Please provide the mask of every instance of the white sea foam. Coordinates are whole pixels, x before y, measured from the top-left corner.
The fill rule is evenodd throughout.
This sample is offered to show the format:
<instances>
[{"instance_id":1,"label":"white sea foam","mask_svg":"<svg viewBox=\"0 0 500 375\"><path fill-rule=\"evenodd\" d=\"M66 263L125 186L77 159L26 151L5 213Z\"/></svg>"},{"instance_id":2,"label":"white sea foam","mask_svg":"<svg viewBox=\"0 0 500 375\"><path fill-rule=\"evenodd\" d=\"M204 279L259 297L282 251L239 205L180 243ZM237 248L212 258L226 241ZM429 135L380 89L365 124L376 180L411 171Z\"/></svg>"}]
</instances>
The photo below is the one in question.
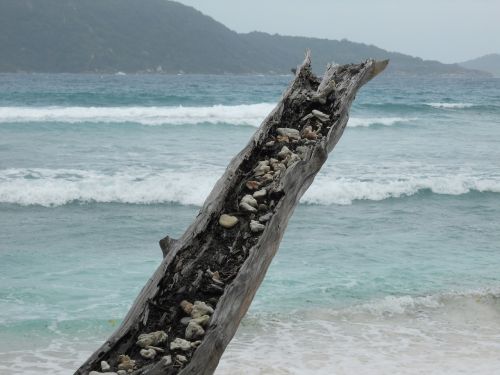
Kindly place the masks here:
<instances>
[{"instance_id":1,"label":"white sea foam","mask_svg":"<svg viewBox=\"0 0 500 375\"><path fill-rule=\"evenodd\" d=\"M391 126L406 123L417 120L416 118L391 117L369 118L362 118L352 117L348 123L348 127L369 127L374 125Z\"/></svg>"},{"instance_id":2,"label":"white sea foam","mask_svg":"<svg viewBox=\"0 0 500 375\"><path fill-rule=\"evenodd\" d=\"M104 174L97 171L92 171L65 169L9 169L0 171L0 202L27 205L58 206L76 201L81 202L148 204L173 202L185 205L201 205L216 181L218 174L199 171L184 172L178 171L164 171L160 172L129 170L118 172L114 174Z\"/></svg>"},{"instance_id":3,"label":"white sea foam","mask_svg":"<svg viewBox=\"0 0 500 375\"><path fill-rule=\"evenodd\" d=\"M431 103L425 103L425 104L434 108L449 109L461 109L474 107L474 104L470 103L450 103L435 102Z\"/></svg>"},{"instance_id":4,"label":"white sea foam","mask_svg":"<svg viewBox=\"0 0 500 375\"><path fill-rule=\"evenodd\" d=\"M271 103L258 103L260 104L236 105L232 106L226 105L217 105L205 107L186 107L182 106L172 107L56 107L0 107L0 123L41 122L83 123L87 122L98 123L119 123L128 122L146 125L178 124L227 123L235 125L242 125L259 126L263 119L271 112L275 105Z\"/></svg>"},{"instance_id":5,"label":"white sea foam","mask_svg":"<svg viewBox=\"0 0 500 375\"><path fill-rule=\"evenodd\" d=\"M223 172L222 168L215 173L204 170L192 170L188 171L172 170L150 171L131 169L109 174L96 171L65 169L33 169L10 169L0 170L0 202L24 205L58 206L73 202L125 203L138 204L173 203L201 206L217 179ZM323 205L338 204L345 205L357 200L371 200L376 201L413 195L423 190L429 190L436 194L457 195L467 194L472 191L500 193L500 178L484 178L465 175L454 175L430 177L410 177L398 179L384 179L367 181L351 178L337 178L326 175L320 175L301 200L302 203Z\"/></svg>"},{"instance_id":6,"label":"white sea foam","mask_svg":"<svg viewBox=\"0 0 500 375\"><path fill-rule=\"evenodd\" d=\"M474 368L474 373L487 375L500 372L500 359L498 355L500 334L500 306L498 293L480 292L449 294L420 297L389 297L354 308L338 310L312 308L289 316L251 313L244 321L234 340L230 344L217 371L217 375L236 374L263 375L268 374L307 375L312 374L368 374L373 375L393 373L402 374L450 374L467 373Z\"/></svg>"},{"instance_id":7,"label":"white sea foam","mask_svg":"<svg viewBox=\"0 0 500 375\"><path fill-rule=\"evenodd\" d=\"M374 317L380 317L402 315L407 315L412 316L427 313L441 309L462 309L467 307L468 302L476 302L481 305L500 307L500 287L475 290L469 290L450 292L421 296L411 296L407 295L399 296L387 296L383 298L366 303L334 311L332 313L343 316L370 315Z\"/></svg>"},{"instance_id":8,"label":"white sea foam","mask_svg":"<svg viewBox=\"0 0 500 375\"><path fill-rule=\"evenodd\" d=\"M396 198L413 195L424 190L429 190L436 194L455 195L467 194L472 191L500 193L500 179L478 177L463 175L454 175L427 177L410 176L405 178L395 179L382 178L378 180L362 180L350 178L339 178L333 179L325 175L319 176L304 196L301 202L305 203L326 205L333 204L350 204L356 200L367 200L378 201L390 198Z\"/></svg>"},{"instance_id":9,"label":"white sea foam","mask_svg":"<svg viewBox=\"0 0 500 375\"><path fill-rule=\"evenodd\" d=\"M275 103L259 103L258 104L236 105L218 105L203 107L186 107L182 106L172 107L67 107L0 107L0 123L58 122L63 123L105 123L109 124L118 123L135 123L143 125L189 125L206 123L215 124L224 123L234 125L244 125L258 127L269 113L274 109ZM348 127L368 127L374 125L380 125L389 126L412 121L416 118L388 117L360 118L354 117L348 121Z\"/></svg>"},{"instance_id":10,"label":"white sea foam","mask_svg":"<svg viewBox=\"0 0 500 375\"><path fill-rule=\"evenodd\" d=\"M61 375L72 374L91 354L93 349L97 347L101 344L101 340L94 339L81 343L69 337L58 337L43 341L42 340L33 338L29 341L24 338L20 339L16 337L10 341L10 348L4 349L0 347L0 374L21 375L38 375L42 374ZM24 343L24 348L19 348L19 344Z\"/></svg>"},{"instance_id":11,"label":"white sea foam","mask_svg":"<svg viewBox=\"0 0 500 375\"><path fill-rule=\"evenodd\" d=\"M338 309L314 307L296 311L278 310L271 312L264 312L252 309L243 320L238 332L226 350L216 371L216 375L324 375L337 374L344 375L357 374L382 375L393 373L405 375L428 374L467 374L473 369L474 374L485 375L500 373L500 358L498 354L500 347L500 289L493 289L453 292L423 296L389 296L362 304ZM94 325L75 331L66 327L78 325L79 321L67 320L49 324L50 338L40 334L30 337L5 332L5 340L0 347L0 373L31 375L46 373L61 375L72 373L105 338L109 332L101 332L101 337L96 334L100 328Z\"/></svg>"}]
</instances>

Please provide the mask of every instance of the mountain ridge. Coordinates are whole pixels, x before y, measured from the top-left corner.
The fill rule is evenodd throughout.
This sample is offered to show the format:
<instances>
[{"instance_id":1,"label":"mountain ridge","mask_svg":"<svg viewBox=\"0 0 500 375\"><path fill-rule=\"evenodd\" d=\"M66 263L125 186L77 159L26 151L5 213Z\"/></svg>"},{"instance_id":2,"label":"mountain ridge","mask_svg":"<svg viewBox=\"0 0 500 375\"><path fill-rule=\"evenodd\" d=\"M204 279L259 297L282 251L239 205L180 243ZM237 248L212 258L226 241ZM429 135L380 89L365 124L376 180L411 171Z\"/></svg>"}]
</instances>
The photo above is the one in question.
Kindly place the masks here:
<instances>
[{"instance_id":1,"label":"mountain ridge","mask_svg":"<svg viewBox=\"0 0 500 375\"><path fill-rule=\"evenodd\" d=\"M284 74L301 61L305 50L311 48L316 66L321 71L327 62L334 61L339 63L358 62L368 58L391 59L389 71L396 74L414 74L463 76L486 75L481 72L469 70L456 64L443 64L436 61L428 61L364 44L355 42L302 37L275 35L259 32L240 34L193 8L173 1L160 0L0 0L0 72L80 73L85 72L110 73L121 71L128 73L138 72L234 74L271 73Z\"/></svg>"},{"instance_id":2,"label":"mountain ridge","mask_svg":"<svg viewBox=\"0 0 500 375\"><path fill-rule=\"evenodd\" d=\"M470 69L478 70L487 72L491 74L496 77L500 77L500 54L496 53L492 53L490 54L484 55L477 58L466 61L458 64L464 67Z\"/></svg>"}]
</instances>

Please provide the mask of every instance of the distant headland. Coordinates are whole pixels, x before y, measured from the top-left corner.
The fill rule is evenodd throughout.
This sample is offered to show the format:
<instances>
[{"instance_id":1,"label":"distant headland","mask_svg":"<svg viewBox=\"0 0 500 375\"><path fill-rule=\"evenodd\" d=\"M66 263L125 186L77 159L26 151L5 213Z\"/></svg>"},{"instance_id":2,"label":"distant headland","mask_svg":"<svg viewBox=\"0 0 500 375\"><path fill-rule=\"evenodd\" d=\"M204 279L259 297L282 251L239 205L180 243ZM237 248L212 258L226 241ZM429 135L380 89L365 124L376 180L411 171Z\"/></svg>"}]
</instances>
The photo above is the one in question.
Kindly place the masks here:
<instances>
[{"instance_id":1,"label":"distant headland","mask_svg":"<svg viewBox=\"0 0 500 375\"><path fill-rule=\"evenodd\" d=\"M85 73L156 73L257 74L286 74L301 61L305 50L311 48L318 70L322 70L325 65L333 59L337 63L357 62L369 58L392 60L388 72L393 74L412 75L486 76L490 74L455 64L444 64L384 50L375 46L343 40L333 40L275 35L259 32L243 34L232 31L222 24L192 8L173 1L155 0L4 0L0 2L0 72Z\"/></svg>"}]
</instances>

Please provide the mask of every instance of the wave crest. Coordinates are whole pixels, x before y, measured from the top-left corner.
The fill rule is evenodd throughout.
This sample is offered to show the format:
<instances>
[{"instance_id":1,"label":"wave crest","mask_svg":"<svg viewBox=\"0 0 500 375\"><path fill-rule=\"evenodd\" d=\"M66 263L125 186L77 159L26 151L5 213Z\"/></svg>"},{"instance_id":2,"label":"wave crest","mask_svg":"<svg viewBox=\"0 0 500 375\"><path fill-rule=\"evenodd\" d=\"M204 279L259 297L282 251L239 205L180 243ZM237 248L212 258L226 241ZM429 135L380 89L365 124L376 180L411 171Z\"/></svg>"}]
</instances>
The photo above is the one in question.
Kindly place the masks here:
<instances>
[{"instance_id":1,"label":"wave crest","mask_svg":"<svg viewBox=\"0 0 500 375\"><path fill-rule=\"evenodd\" d=\"M370 118L362 118L352 117L348 123L348 127L368 127L376 125L391 126L406 123L417 120L417 118L390 117Z\"/></svg>"},{"instance_id":2,"label":"wave crest","mask_svg":"<svg viewBox=\"0 0 500 375\"><path fill-rule=\"evenodd\" d=\"M242 125L258 127L266 117L275 107L275 103L260 103L256 104L228 105L218 105L202 107L186 107L182 106L158 107L0 107L0 123L30 123L51 122L77 124L82 123L103 123L108 124L131 123L150 126L169 125L221 124ZM413 118L396 117L362 118L352 117L348 123L348 127L369 127L373 125L379 125L388 126L405 123L417 119Z\"/></svg>"},{"instance_id":3,"label":"wave crest","mask_svg":"<svg viewBox=\"0 0 500 375\"><path fill-rule=\"evenodd\" d=\"M345 309L339 311L343 314L354 315L367 313L374 316L412 315L420 313L425 310L444 309L456 309L465 305L468 301L472 301L476 303L490 305L497 305L500 301L500 289L488 289L471 291L453 292L422 296L411 296L407 295L401 296L387 296L381 299Z\"/></svg>"},{"instance_id":4,"label":"wave crest","mask_svg":"<svg viewBox=\"0 0 500 375\"><path fill-rule=\"evenodd\" d=\"M447 109L462 109L475 107L475 105L471 103L450 103L438 102L435 102L431 103L424 103L428 106L430 106L434 108Z\"/></svg>"},{"instance_id":5,"label":"wave crest","mask_svg":"<svg viewBox=\"0 0 500 375\"><path fill-rule=\"evenodd\" d=\"M306 203L323 205L338 204L343 205L350 204L356 200L367 200L378 201L390 198L396 198L414 195L422 191L429 190L436 194L453 195L461 195L469 193L472 191L500 193L500 180L491 178L489 179L471 176L450 175L446 176L426 177L411 177L399 179L369 180L368 181L350 178L338 178L333 180L324 176L320 176L305 194L301 202Z\"/></svg>"},{"instance_id":6,"label":"wave crest","mask_svg":"<svg viewBox=\"0 0 500 375\"><path fill-rule=\"evenodd\" d=\"M170 203L201 206L215 183L218 175L222 175L223 169L214 171L198 170L185 171L177 170L147 171L130 169L112 174L106 174L96 171L64 169L7 169L0 171L0 202L23 205L59 206L74 202L82 202L144 204ZM324 205L338 204L343 205L350 204L356 200L369 200L376 201L413 195L423 190L429 190L437 194L459 195L466 194L472 191L500 193L500 179L486 179L470 176L414 177L403 179L373 181L364 181L351 178L334 178L330 176L319 176L301 200L302 203Z\"/></svg>"},{"instance_id":7,"label":"wave crest","mask_svg":"<svg viewBox=\"0 0 500 375\"><path fill-rule=\"evenodd\" d=\"M214 124L223 123L242 125L258 126L267 115L276 105L271 103L260 103L258 104L247 104L230 106L224 105L217 105L205 107L186 107L180 106L172 107L0 107L0 123L39 122L86 123L136 123L144 125L157 125L170 124L174 125L210 123Z\"/></svg>"},{"instance_id":8,"label":"wave crest","mask_svg":"<svg viewBox=\"0 0 500 375\"><path fill-rule=\"evenodd\" d=\"M217 173L207 173L203 171L191 171L191 173L178 171L166 171L162 172L130 170L108 175L95 171L64 169L9 169L0 171L0 202L23 205L59 206L74 202L121 203L138 204L176 203L184 205L201 205L216 181Z\"/></svg>"}]
</instances>

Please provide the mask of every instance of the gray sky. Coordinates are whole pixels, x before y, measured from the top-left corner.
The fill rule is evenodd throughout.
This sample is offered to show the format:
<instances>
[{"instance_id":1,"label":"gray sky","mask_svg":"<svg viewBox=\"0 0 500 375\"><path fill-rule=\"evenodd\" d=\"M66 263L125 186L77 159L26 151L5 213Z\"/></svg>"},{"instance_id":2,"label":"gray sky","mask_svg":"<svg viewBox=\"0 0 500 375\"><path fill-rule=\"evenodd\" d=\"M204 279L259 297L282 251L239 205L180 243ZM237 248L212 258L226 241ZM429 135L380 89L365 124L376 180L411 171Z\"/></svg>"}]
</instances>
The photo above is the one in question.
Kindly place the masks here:
<instances>
[{"instance_id":1,"label":"gray sky","mask_svg":"<svg viewBox=\"0 0 500 375\"><path fill-rule=\"evenodd\" d=\"M336 39L346 38L353 41L376 45L382 48L428 59L434 59L444 62L459 62L490 53L500 53L500 0L308 0L176 0L192 6L238 32L261 31L286 35L295 35Z\"/></svg>"}]
</instances>

